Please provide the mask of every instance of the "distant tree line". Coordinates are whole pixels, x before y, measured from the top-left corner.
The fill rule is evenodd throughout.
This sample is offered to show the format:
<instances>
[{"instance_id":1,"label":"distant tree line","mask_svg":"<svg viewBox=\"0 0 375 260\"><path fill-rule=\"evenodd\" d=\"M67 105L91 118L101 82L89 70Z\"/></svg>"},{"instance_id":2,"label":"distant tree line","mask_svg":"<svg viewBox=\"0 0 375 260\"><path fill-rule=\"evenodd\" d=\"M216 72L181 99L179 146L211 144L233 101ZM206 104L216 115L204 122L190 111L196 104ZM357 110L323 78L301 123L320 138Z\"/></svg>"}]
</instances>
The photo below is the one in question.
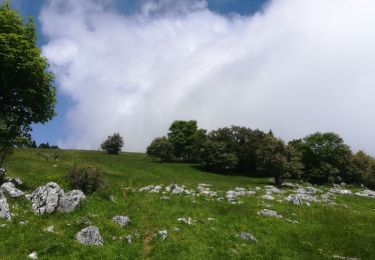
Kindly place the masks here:
<instances>
[{"instance_id":1,"label":"distant tree line","mask_svg":"<svg viewBox=\"0 0 375 260\"><path fill-rule=\"evenodd\" d=\"M170 127L169 132L166 136L155 138L147 148L147 154L151 157L164 161L199 163L204 169L215 172L240 174L247 176L274 177L276 185L280 185L286 177L318 184L343 182L357 184L363 184L370 188L375 188L375 159L361 151L354 154L350 148L338 134L330 132L324 133L316 132L301 139L293 140L287 143L275 136L272 131L264 132L258 129L254 130L246 127L234 126L221 128L208 132L204 129L199 129L195 120L189 121L174 121Z\"/></svg>"}]
</instances>

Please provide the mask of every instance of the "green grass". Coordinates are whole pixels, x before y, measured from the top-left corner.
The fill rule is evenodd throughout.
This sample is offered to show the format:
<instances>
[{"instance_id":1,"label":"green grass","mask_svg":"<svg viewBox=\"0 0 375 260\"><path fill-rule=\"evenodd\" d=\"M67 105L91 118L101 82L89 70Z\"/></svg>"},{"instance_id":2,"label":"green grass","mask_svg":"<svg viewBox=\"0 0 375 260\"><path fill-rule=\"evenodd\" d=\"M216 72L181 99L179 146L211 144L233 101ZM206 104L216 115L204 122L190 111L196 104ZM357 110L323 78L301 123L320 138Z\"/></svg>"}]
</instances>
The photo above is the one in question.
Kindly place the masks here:
<instances>
[{"instance_id":1,"label":"green grass","mask_svg":"<svg viewBox=\"0 0 375 260\"><path fill-rule=\"evenodd\" d=\"M70 189L64 177L67 168L77 161L102 167L108 173L105 177L117 202L103 199L96 195L89 195L84 205L72 213L55 213L47 215L36 215L32 213L30 202L23 198L17 199L7 198L12 211L15 215L10 223L0 219L0 224L7 223L6 227L0 228L0 259L25 259L28 254L34 251L38 252L39 259L332 259L333 255L371 259L375 259L375 200L352 196L337 196L337 203L345 203L349 207L314 204L309 207L274 201L266 203L286 218L298 220L300 224L293 224L281 219L261 217L256 214L265 206L259 195L240 198L245 202L241 205L232 205L225 201L208 201L204 198L198 197L194 199L178 195L169 195L172 200L161 200L159 194L133 192L129 187L137 189L150 184L182 184L193 190L198 183L208 183L214 185L212 189L224 192L235 187L244 187L248 188L267 184L267 179L236 176L226 176L203 172L191 164L157 163L146 158L144 154L124 153L116 156L94 151L59 150L59 162L46 162L37 149L16 150L7 162L8 176L19 176L26 184L25 190L30 193L38 186L54 181L61 185L66 191ZM74 238L76 233L85 226L87 220L99 227L104 243L103 247L81 245ZM128 215L131 219L131 224L122 229L110 220L115 215ZM251 232L259 240L256 244L243 241L236 236L242 231ZM168 238L163 241L152 237L156 231L168 229ZM198 222L194 225L187 225L176 221L181 217L190 217ZM42 229L52 224L56 228L56 233L46 233ZM128 244L123 238L130 233L133 237L133 244ZM137 231L142 235L138 240L134 235ZM29 221L26 225L19 224L20 221ZM207 221L209 217L215 218L215 221ZM173 230L174 226L180 228L178 232Z\"/></svg>"}]
</instances>

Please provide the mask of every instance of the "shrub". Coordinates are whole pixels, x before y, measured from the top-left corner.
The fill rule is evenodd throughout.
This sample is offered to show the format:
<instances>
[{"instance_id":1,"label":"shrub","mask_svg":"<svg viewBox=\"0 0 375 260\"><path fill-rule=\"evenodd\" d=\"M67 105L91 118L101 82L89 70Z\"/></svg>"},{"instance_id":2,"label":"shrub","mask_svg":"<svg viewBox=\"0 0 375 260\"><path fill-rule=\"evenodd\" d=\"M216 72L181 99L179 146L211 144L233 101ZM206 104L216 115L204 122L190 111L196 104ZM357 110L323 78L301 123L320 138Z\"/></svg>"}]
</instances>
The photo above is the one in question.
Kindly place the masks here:
<instances>
[{"instance_id":1,"label":"shrub","mask_svg":"<svg viewBox=\"0 0 375 260\"><path fill-rule=\"evenodd\" d=\"M163 161L170 161L174 159L174 156L173 147L166 137L158 137L153 140L151 144L147 147L147 154L148 156L158 158Z\"/></svg>"},{"instance_id":2,"label":"shrub","mask_svg":"<svg viewBox=\"0 0 375 260\"><path fill-rule=\"evenodd\" d=\"M115 133L111 136L107 136L109 137L101 144L101 148L104 150L106 150L108 154L118 154L121 150L122 146L124 145L124 141L122 137L118 134L120 133Z\"/></svg>"},{"instance_id":3,"label":"shrub","mask_svg":"<svg viewBox=\"0 0 375 260\"><path fill-rule=\"evenodd\" d=\"M220 142L210 141L206 141L202 146L200 152L200 164L205 168L212 171L217 171L221 172L232 171L237 167L238 160L235 154L228 152L226 147L224 143Z\"/></svg>"},{"instance_id":4,"label":"shrub","mask_svg":"<svg viewBox=\"0 0 375 260\"><path fill-rule=\"evenodd\" d=\"M88 166L76 164L68 170L67 177L70 185L75 189L79 189L88 194L92 193L101 188L105 185L103 180L104 172L101 168L93 166Z\"/></svg>"}]
</instances>

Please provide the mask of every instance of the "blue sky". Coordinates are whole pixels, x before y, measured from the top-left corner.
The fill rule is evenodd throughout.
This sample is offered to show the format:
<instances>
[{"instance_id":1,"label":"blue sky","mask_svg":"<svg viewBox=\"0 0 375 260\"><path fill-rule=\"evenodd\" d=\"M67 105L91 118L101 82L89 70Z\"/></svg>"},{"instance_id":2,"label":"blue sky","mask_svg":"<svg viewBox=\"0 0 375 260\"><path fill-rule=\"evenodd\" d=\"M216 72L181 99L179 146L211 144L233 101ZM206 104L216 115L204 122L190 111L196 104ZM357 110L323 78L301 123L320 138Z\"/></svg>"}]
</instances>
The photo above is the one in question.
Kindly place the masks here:
<instances>
[{"instance_id":1,"label":"blue sky","mask_svg":"<svg viewBox=\"0 0 375 260\"><path fill-rule=\"evenodd\" d=\"M68 108L74 104L74 101L68 96L61 93L58 87L56 108L57 116L52 120L45 124L34 124L33 127L32 137L37 143L46 142L54 144L60 139L67 135L68 130L65 126L65 119ZM266 0L210 0L208 3L208 7L212 10L221 14L226 15L233 13L237 13L243 15L250 15L262 8ZM32 16L35 22L38 36L38 46L40 47L47 42L41 30L40 22L38 18L41 10L46 1L42 0L31 1L29 0L16 0L11 2L12 7L14 8L24 17ZM141 1L133 0L121 0L117 2L118 11L125 14L130 14L139 7Z\"/></svg>"}]
</instances>

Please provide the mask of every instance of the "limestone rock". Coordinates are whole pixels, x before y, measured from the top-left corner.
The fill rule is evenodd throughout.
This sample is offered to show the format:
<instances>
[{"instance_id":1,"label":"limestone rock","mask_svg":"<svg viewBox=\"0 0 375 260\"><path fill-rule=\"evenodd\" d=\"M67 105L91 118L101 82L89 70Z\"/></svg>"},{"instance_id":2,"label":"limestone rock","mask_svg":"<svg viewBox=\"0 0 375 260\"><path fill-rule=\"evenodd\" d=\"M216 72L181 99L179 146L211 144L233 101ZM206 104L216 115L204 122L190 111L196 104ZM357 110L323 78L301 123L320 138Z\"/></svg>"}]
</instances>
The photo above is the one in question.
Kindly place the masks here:
<instances>
[{"instance_id":1,"label":"limestone rock","mask_svg":"<svg viewBox=\"0 0 375 260\"><path fill-rule=\"evenodd\" d=\"M125 227L130 221L129 217L125 216L121 216L117 215L118 216L115 216L111 219L122 227Z\"/></svg>"},{"instance_id":2,"label":"limestone rock","mask_svg":"<svg viewBox=\"0 0 375 260\"><path fill-rule=\"evenodd\" d=\"M71 212L75 210L86 198L86 197L82 191L78 190L73 190L67 193L61 192L58 204L57 210L60 212Z\"/></svg>"},{"instance_id":3,"label":"limestone rock","mask_svg":"<svg viewBox=\"0 0 375 260\"><path fill-rule=\"evenodd\" d=\"M53 233L54 231L54 226L47 226L49 227L42 229L46 232Z\"/></svg>"},{"instance_id":4,"label":"limestone rock","mask_svg":"<svg viewBox=\"0 0 375 260\"><path fill-rule=\"evenodd\" d=\"M267 209L265 209L261 210L259 213L258 211L258 215L267 216L269 217L282 218L282 215L280 215L275 211Z\"/></svg>"},{"instance_id":5,"label":"limestone rock","mask_svg":"<svg viewBox=\"0 0 375 260\"><path fill-rule=\"evenodd\" d=\"M339 194L344 195L353 195L353 192L350 190L346 189L342 189L339 187L336 187L332 188L328 191L331 193Z\"/></svg>"},{"instance_id":6,"label":"limestone rock","mask_svg":"<svg viewBox=\"0 0 375 260\"><path fill-rule=\"evenodd\" d=\"M139 189L139 192L147 192L151 191L154 187L154 185L150 185L143 187Z\"/></svg>"},{"instance_id":7,"label":"limestone rock","mask_svg":"<svg viewBox=\"0 0 375 260\"><path fill-rule=\"evenodd\" d=\"M375 200L375 191L371 190L367 190L369 189L365 190L355 193L355 195L363 197L372 198L374 198Z\"/></svg>"},{"instance_id":8,"label":"limestone rock","mask_svg":"<svg viewBox=\"0 0 375 260\"><path fill-rule=\"evenodd\" d=\"M76 234L76 239L81 243L87 245L103 245L103 240L101 236L98 228L94 226L90 226L83 229Z\"/></svg>"},{"instance_id":9,"label":"limestone rock","mask_svg":"<svg viewBox=\"0 0 375 260\"><path fill-rule=\"evenodd\" d=\"M159 236L161 240L165 240L166 239L168 234L167 230L160 230L162 231L158 231Z\"/></svg>"},{"instance_id":10,"label":"limestone rock","mask_svg":"<svg viewBox=\"0 0 375 260\"><path fill-rule=\"evenodd\" d=\"M257 243L257 239L251 234L246 232L241 232L239 236L240 238L244 240L253 242Z\"/></svg>"},{"instance_id":11,"label":"limestone rock","mask_svg":"<svg viewBox=\"0 0 375 260\"><path fill-rule=\"evenodd\" d=\"M289 202L294 202L292 203L299 206L303 204L303 202L301 196L298 194L292 194L288 196L285 200Z\"/></svg>"},{"instance_id":12,"label":"limestone rock","mask_svg":"<svg viewBox=\"0 0 375 260\"><path fill-rule=\"evenodd\" d=\"M132 237L129 233L129 235L125 236L125 240L129 243L127 244L130 244L132 243Z\"/></svg>"},{"instance_id":13,"label":"limestone rock","mask_svg":"<svg viewBox=\"0 0 375 260\"><path fill-rule=\"evenodd\" d=\"M38 259L37 252L33 252L29 254L28 257L28 258L33 259Z\"/></svg>"},{"instance_id":14,"label":"limestone rock","mask_svg":"<svg viewBox=\"0 0 375 260\"><path fill-rule=\"evenodd\" d=\"M12 217L9 208L9 206L5 197L0 193L0 217L5 219L9 221L10 221Z\"/></svg>"},{"instance_id":15,"label":"limestone rock","mask_svg":"<svg viewBox=\"0 0 375 260\"><path fill-rule=\"evenodd\" d=\"M53 182L48 182L45 186L41 186L36 189L29 197L32 202L32 210L37 214L52 213L58 206L59 198L62 192L62 191L59 185Z\"/></svg>"},{"instance_id":16,"label":"limestone rock","mask_svg":"<svg viewBox=\"0 0 375 260\"><path fill-rule=\"evenodd\" d=\"M16 186L11 182L6 182L1 185L1 190L9 194L10 197L14 198L19 197L24 195L24 192L14 187Z\"/></svg>"}]
</instances>

